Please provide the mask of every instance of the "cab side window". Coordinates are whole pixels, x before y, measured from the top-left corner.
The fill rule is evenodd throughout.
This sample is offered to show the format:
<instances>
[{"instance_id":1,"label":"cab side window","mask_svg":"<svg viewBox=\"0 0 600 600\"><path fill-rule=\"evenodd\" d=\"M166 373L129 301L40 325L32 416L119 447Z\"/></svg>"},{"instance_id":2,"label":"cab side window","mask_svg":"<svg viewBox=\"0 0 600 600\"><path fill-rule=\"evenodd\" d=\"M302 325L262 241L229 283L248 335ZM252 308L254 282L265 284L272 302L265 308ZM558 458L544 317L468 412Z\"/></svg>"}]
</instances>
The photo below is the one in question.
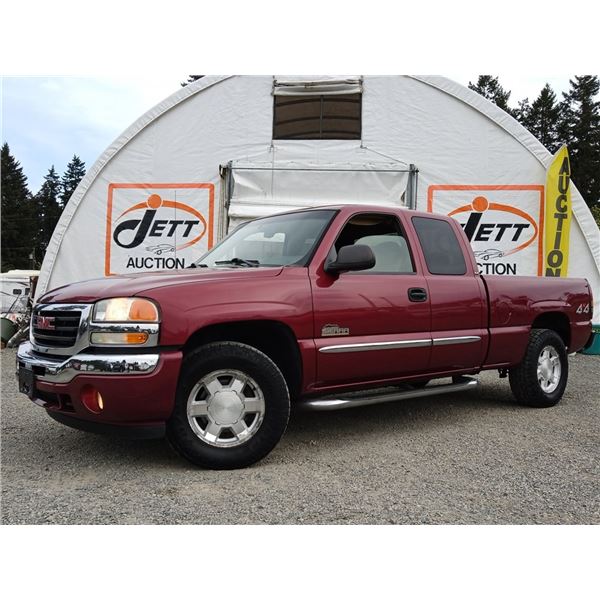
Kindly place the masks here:
<instances>
[{"instance_id":1,"label":"cab side window","mask_svg":"<svg viewBox=\"0 0 600 600\"><path fill-rule=\"evenodd\" d=\"M344 227L335 244L335 253L344 246L360 244L370 246L375 256L376 262L375 266L359 273L415 273L414 266L408 244L404 236L397 218L393 215L377 214L362 214L353 216Z\"/></svg>"},{"instance_id":2,"label":"cab side window","mask_svg":"<svg viewBox=\"0 0 600 600\"><path fill-rule=\"evenodd\" d=\"M413 217L412 221L421 245L429 273L436 275L466 275L466 265L463 253L453 229L447 221L433 218Z\"/></svg>"}]
</instances>

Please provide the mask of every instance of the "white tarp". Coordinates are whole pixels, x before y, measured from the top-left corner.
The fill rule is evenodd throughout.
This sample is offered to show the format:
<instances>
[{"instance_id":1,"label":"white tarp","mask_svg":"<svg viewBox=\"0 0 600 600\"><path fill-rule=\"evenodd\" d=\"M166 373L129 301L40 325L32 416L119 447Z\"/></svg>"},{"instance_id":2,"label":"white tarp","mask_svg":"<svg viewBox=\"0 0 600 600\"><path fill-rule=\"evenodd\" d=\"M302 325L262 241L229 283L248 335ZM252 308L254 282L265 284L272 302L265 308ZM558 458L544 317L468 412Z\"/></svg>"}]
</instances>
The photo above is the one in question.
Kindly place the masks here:
<instances>
[{"instance_id":1,"label":"white tarp","mask_svg":"<svg viewBox=\"0 0 600 600\"><path fill-rule=\"evenodd\" d=\"M71 281L104 276L110 252L110 272L132 272L141 264L145 268L171 267L147 258L158 257L156 246L170 246L187 261L202 254L226 230L224 203L228 196L220 168L231 163L235 170L230 214L233 220L253 217L252 212L269 212L322 201L382 202L400 205L409 162L418 166L417 209L451 213L462 207L472 207L454 215L466 223L472 213L483 213L473 243L483 270L494 272L498 265L514 263L519 273L536 273L542 221L531 187L544 186L551 154L513 118L471 90L441 77L381 76L345 77L205 77L175 93L137 120L96 161L68 203L46 253L37 294ZM274 90L309 88L312 81L316 91L362 89L361 140L273 140ZM588 277L596 299L596 315L600 314L600 233L585 203L574 186L572 193L573 215L568 276ZM114 245L115 228L130 217L142 218L153 192L165 200L181 202L199 213L208 225L205 234L188 224L160 223L141 239L134 252ZM345 169L349 172L251 169L265 163L280 166L313 165ZM498 238L503 223L511 226L512 238L522 224L522 235L536 234L526 247L516 251L508 242L508 226ZM194 214L184 210L187 220L178 213L154 215L158 221L196 220ZM491 204L509 205L528 214L509 221L509 212L496 210ZM119 209L110 215L110 189L119 191ZM396 172L384 173L368 165L392 165ZM215 189L212 221L207 190ZM137 190L130 198L120 195L126 189ZM167 241L171 230L177 243ZM478 212L473 203L488 208ZM516 186L511 194L507 186Z\"/></svg>"},{"instance_id":2,"label":"white tarp","mask_svg":"<svg viewBox=\"0 0 600 600\"><path fill-rule=\"evenodd\" d=\"M318 160L314 157L301 157L284 149L271 151L268 155L251 159L232 161L229 166L232 179L230 186L230 201L228 212L230 229L246 220L297 208L338 204L386 204L392 206L405 206L408 175L408 165L397 161L384 161L374 153L361 149L350 151L336 148L337 144L329 142L329 152L321 147Z\"/></svg>"}]
</instances>

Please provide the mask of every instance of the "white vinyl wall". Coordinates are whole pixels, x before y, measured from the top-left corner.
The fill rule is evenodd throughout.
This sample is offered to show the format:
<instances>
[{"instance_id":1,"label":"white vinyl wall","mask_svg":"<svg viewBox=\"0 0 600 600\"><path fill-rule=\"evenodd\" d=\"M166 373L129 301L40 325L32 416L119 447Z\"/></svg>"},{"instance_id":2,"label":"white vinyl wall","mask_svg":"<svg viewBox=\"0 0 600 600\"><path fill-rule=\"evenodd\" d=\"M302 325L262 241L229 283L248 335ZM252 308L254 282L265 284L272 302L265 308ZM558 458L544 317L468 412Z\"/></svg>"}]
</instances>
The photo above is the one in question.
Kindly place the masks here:
<instances>
[{"instance_id":1,"label":"white vinyl wall","mask_svg":"<svg viewBox=\"0 0 600 600\"><path fill-rule=\"evenodd\" d=\"M362 202L404 206L408 164L418 167L417 209L426 210L433 196L433 210L449 207L451 202L470 202L469 195L486 195L492 202L505 203L536 201L529 191L485 191L495 186L544 186L550 155L539 142L507 114L466 88L444 78L396 76L362 78L362 140L273 140L273 77L206 77L174 94L142 116L112 144L94 164L74 194L62 216L44 260L37 294L72 281L131 271L140 263L153 268L180 266L200 256L225 228L222 201L231 195L230 215L233 225L246 219L293 207L338 202ZM600 298L600 238L590 213L577 191L573 189L573 213L569 275L587 277L593 285L596 301ZM148 237L134 249L115 245L113 229L122 224L121 244L133 244L134 226L150 208L158 206L155 221L148 229ZM430 186L482 186L444 199ZM224 188L219 166L232 165L235 179L232 191ZM185 223L197 222L191 211L201 212L206 222L187 227ZM193 236L197 226L199 241L186 246L184 233ZM290 167L294 169L268 171L268 166ZM213 193L212 220L207 206ZM165 234L174 231L173 239L166 243ZM157 256L159 252L173 260L169 263ZM537 269L532 263L520 269Z\"/></svg>"}]
</instances>

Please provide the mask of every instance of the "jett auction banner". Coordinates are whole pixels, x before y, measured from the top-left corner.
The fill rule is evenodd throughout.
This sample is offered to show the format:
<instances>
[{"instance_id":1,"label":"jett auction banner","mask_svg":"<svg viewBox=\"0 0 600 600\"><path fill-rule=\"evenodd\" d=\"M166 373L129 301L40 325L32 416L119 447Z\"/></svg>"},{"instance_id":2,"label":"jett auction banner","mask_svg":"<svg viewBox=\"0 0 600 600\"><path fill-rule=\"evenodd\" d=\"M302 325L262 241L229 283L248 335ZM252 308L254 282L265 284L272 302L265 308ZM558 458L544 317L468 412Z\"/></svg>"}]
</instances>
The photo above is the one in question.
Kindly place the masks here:
<instances>
[{"instance_id":1,"label":"jett auction banner","mask_svg":"<svg viewBox=\"0 0 600 600\"><path fill-rule=\"evenodd\" d=\"M567 147L563 146L556 154L547 172L546 191L545 222L544 267L545 276L566 277L568 270L570 225L572 213L570 182L571 171Z\"/></svg>"},{"instance_id":2,"label":"jett auction banner","mask_svg":"<svg viewBox=\"0 0 600 600\"><path fill-rule=\"evenodd\" d=\"M214 245L214 185L210 183L111 183L108 190L105 251L105 276L130 272L186 268Z\"/></svg>"}]
</instances>

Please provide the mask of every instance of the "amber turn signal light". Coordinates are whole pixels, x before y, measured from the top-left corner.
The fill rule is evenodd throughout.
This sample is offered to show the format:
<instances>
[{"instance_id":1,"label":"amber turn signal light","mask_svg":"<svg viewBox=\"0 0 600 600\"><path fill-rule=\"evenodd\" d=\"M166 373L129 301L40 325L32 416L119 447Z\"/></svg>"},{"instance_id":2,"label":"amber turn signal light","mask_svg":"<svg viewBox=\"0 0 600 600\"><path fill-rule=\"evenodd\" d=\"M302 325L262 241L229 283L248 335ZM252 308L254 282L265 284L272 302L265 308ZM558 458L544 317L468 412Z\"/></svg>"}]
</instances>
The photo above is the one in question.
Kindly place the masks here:
<instances>
[{"instance_id":1,"label":"amber turn signal light","mask_svg":"<svg viewBox=\"0 0 600 600\"><path fill-rule=\"evenodd\" d=\"M132 345L137 345L145 343L148 339L148 334L144 332L135 332L129 333L123 332L95 332L91 334L91 340L92 344L109 344Z\"/></svg>"}]
</instances>

